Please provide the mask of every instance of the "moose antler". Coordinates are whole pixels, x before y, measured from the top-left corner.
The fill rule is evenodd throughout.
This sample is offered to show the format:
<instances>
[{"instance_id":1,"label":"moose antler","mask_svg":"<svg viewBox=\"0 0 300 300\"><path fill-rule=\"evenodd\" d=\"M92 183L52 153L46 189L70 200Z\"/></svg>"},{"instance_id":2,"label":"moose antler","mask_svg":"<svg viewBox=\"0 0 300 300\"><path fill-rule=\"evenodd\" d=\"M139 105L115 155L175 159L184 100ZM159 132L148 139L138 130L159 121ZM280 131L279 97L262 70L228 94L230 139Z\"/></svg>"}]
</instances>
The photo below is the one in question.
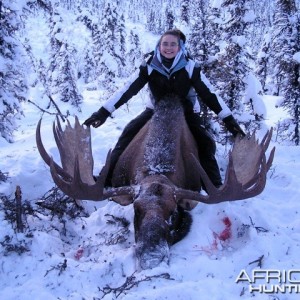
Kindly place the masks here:
<instances>
[{"instance_id":1,"label":"moose antler","mask_svg":"<svg viewBox=\"0 0 300 300\"><path fill-rule=\"evenodd\" d=\"M99 201L111 197L126 195L134 195L133 187L128 186L116 188L111 188L105 189L104 185L110 164L111 151L108 152L105 164L101 171L99 176L96 182L93 176L93 160L91 142L90 127L81 126L76 116L74 128L68 123L63 131L62 126L57 118L57 125L53 122L53 132L60 155L62 166L61 168L46 151L42 143L40 129L42 120L39 121L36 131L36 139L37 147L42 158L50 168L52 177L57 186L66 194L74 199Z\"/></svg>"},{"instance_id":2,"label":"moose antler","mask_svg":"<svg viewBox=\"0 0 300 300\"><path fill-rule=\"evenodd\" d=\"M201 177L205 185L208 195L203 195L197 192L183 189L177 189L175 193L179 203L190 203L184 200L192 200L209 204L213 204L228 201L242 200L256 196L262 192L266 183L266 175L271 166L274 157L275 147L271 150L270 155L267 162L265 153L269 145L272 135L272 129L266 133L260 145L256 139L255 133L249 138L236 137L233 148L229 153L229 162L226 173L224 183L219 189L214 186L198 160L193 156L196 165L197 164Z\"/></svg>"}]
</instances>

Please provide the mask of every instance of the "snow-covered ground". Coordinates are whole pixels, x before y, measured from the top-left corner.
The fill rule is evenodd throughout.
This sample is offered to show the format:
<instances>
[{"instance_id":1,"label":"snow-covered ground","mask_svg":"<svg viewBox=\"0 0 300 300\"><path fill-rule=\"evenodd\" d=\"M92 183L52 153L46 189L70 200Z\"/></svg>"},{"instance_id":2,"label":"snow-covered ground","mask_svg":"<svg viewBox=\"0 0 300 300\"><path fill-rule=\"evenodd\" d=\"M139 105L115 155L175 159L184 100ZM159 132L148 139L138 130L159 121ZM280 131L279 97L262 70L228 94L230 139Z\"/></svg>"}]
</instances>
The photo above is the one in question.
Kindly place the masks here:
<instances>
[{"instance_id":1,"label":"snow-covered ground","mask_svg":"<svg viewBox=\"0 0 300 300\"><path fill-rule=\"evenodd\" d=\"M133 211L132 205L125 207L106 201L99 203L84 203L89 213L76 218L65 215L60 217L51 215L50 211L39 209L34 215L28 214L26 218L26 230L22 233L16 233L11 223L6 218L5 210L0 211L0 299L10 300L55 299L138 299L203 300L259 299L268 300L272 299L289 300L299 299L300 287L300 261L299 257L300 243L300 191L299 187L300 177L299 147L278 145L275 139L275 133L270 148L276 146L275 158L269 174L266 187L261 195L244 201L225 203L214 205L199 204L192 212L193 222L191 230L186 238L171 248L169 265L162 263L158 268L136 272L134 252ZM25 115L15 136L15 143L9 144L0 137L1 157L0 171L9 173L9 180L0 183L0 193L14 199L15 186L20 185L22 192L22 201L29 200L33 207L37 207L36 203L53 185L49 170L38 154L35 142L35 128L42 113L34 106L28 103L23 105ZM132 99L128 107L119 109L104 125L97 129L92 129L93 147L96 174L104 163L108 149L113 146L125 125L143 109L146 93L142 93ZM236 280L243 269L250 277L252 270L260 269L259 262L262 270L295 271L290 273L293 281L297 283L298 292L258 293L249 291L249 284L246 280L236 284ZM84 102L82 108L83 112L78 114L81 123L100 106L99 97L100 91L83 90ZM42 125L42 137L46 148L58 161L58 155L52 134L52 126L53 116L44 115ZM283 112L275 107L277 98L270 96L263 96L267 112L267 126L274 126L283 116ZM221 149L217 154L221 167L225 166L226 158ZM14 245L27 250L20 255L12 248ZM253 283L257 287L267 283L266 278ZM277 284L279 280L273 279L272 283ZM128 220L128 224L124 223L124 219Z\"/></svg>"}]
</instances>

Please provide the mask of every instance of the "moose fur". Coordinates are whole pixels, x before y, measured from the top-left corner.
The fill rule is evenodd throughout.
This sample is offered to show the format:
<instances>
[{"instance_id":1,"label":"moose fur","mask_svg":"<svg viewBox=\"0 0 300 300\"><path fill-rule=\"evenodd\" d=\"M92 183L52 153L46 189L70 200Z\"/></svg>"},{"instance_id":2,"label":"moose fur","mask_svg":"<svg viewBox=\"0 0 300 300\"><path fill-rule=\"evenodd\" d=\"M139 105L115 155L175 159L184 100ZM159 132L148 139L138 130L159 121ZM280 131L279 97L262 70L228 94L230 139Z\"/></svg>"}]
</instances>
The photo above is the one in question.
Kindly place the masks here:
<instances>
[{"instance_id":1,"label":"moose fur","mask_svg":"<svg viewBox=\"0 0 300 300\"><path fill-rule=\"evenodd\" d=\"M177 187L197 191L201 190L201 179L199 170L190 156L198 157L197 146L185 120L183 109L178 98L163 98L157 105L153 117L136 136L119 159L114 171L112 182L115 187L133 184L141 186L134 200L135 219L134 223L135 227L136 253L142 268L154 266L163 260L167 260L169 256L169 246L184 236L182 232L187 233L190 224L191 218L179 208L174 195L174 188ZM170 228L174 228L172 237Z\"/></svg>"}]
</instances>

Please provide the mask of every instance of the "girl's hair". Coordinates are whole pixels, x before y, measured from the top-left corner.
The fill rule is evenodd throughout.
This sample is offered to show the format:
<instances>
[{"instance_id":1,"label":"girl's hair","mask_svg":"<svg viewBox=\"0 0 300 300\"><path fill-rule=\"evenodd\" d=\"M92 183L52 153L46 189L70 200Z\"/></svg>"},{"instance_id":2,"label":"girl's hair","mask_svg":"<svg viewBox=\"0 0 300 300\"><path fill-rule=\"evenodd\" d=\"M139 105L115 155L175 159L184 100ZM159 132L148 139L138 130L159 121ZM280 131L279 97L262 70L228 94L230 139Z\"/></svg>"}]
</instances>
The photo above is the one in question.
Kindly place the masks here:
<instances>
[{"instance_id":1,"label":"girl's hair","mask_svg":"<svg viewBox=\"0 0 300 300\"><path fill-rule=\"evenodd\" d=\"M172 29L170 30L166 30L168 31L164 32L160 38L159 43L160 44L163 37L167 35L172 35L178 38L178 41L182 40L182 41L184 45L186 41L186 37L183 33L183 32L178 29Z\"/></svg>"}]
</instances>

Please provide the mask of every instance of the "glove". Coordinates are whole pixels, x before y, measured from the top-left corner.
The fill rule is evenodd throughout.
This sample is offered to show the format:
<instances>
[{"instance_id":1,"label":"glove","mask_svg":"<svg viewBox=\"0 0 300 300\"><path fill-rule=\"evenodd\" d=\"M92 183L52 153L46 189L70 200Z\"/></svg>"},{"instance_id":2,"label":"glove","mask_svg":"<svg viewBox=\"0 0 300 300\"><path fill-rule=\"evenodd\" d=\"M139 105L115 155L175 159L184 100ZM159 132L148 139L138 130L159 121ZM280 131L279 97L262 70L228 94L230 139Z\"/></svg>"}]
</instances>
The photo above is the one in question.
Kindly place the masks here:
<instances>
[{"instance_id":1,"label":"glove","mask_svg":"<svg viewBox=\"0 0 300 300\"><path fill-rule=\"evenodd\" d=\"M235 137L239 134L240 135L243 137L247 136L246 135L234 118L232 115L226 116L223 120L228 131Z\"/></svg>"},{"instance_id":2,"label":"glove","mask_svg":"<svg viewBox=\"0 0 300 300\"><path fill-rule=\"evenodd\" d=\"M100 126L105 123L106 119L110 116L110 112L108 111L103 107L101 107L98 111L93 113L83 124L87 126L89 126L91 125L96 128Z\"/></svg>"}]
</instances>

